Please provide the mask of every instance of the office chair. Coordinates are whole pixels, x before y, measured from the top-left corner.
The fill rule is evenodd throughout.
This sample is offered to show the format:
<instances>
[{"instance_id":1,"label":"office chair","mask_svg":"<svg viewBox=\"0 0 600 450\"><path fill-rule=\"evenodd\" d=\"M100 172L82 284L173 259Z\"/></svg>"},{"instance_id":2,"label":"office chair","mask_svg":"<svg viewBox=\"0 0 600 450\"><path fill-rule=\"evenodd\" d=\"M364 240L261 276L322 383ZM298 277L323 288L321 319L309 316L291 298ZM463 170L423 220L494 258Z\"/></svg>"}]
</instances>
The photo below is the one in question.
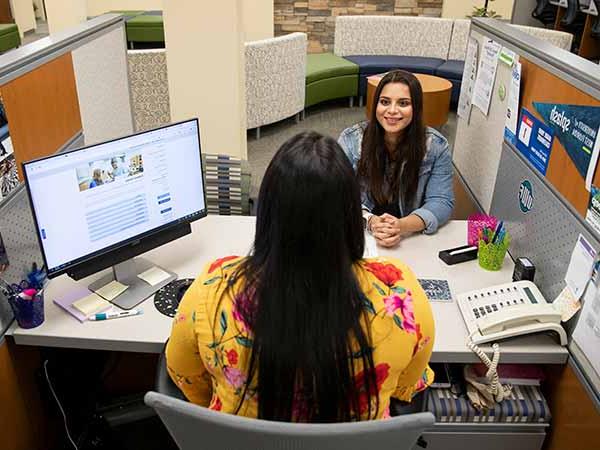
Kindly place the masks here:
<instances>
[{"instance_id":1,"label":"office chair","mask_svg":"<svg viewBox=\"0 0 600 450\"><path fill-rule=\"evenodd\" d=\"M591 28L591 36L597 39L600 39L600 1L598 0L591 0L591 2L595 4L596 8L599 12L599 15L595 17L594 21Z\"/></svg>"},{"instance_id":2,"label":"office chair","mask_svg":"<svg viewBox=\"0 0 600 450\"><path fill-rule=\"evenodd\" d=\"M186 397L182 392L175 384L170 377L167 371L165 350L166 348L166 342L161 354L160 354L156 372L155 384L155 388L158 393L181 400L186 401Z\"/></svg>"},{"instance_id":3,"label":"office chair","mask_svg":"<svg viewBox=\"0 0 600 450\"><path fill-rule=\"evenodd\" d=\"M560 23L563 26L569 26L573 25L578 15L579 11L579 0L567 0L567 9Z\"/></svg>"},{"instance_id":4,"label":"office chair","mask_svg":"<svg viewBox=\"0 0 600 450\"><path fill-rule=\"evenodd\" d=\"M411 450L424 430L434 424L434 416L428 412L405 415L383 420L332 424L304 424L268 421L249 418L218 412L154 392L148 392L144 399L145 403L155 409L181 450L207 450L211 449L232 450L330 450L334 449L355 450L363 450L371 448L392 448L396 450Z\"/></svg>"},{"instance_id":5,"label":"office chair","mask_svg":"<svg viewBox=\"0 0 600 450\"><path fill-rule=\"evenodd\" d=\"M535 8L531 14L534 18L538 20L545 26L549 25L554 23L555 21L557 10L557 6L549 3L549 0L538 0Z\"/></svg>"}]
</instances>

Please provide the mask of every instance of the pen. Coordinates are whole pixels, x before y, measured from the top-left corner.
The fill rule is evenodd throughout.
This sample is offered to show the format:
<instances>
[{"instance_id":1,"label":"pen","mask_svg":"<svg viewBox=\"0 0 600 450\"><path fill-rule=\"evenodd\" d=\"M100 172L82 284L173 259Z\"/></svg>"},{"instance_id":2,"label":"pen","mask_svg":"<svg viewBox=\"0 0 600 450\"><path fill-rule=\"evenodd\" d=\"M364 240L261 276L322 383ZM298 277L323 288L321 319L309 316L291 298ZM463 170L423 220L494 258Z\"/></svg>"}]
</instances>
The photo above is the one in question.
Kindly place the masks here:
<instances>
[{"instance_id":1,"label":"pen","mask_svg":"<svg viewBox=\"0 0 600 450\"><path fill-rule=\"evenodd\" d=\"M133 316L137 315L142 314L142 310L133 309L126 311L111 311L103 313L98 313L88 317L88 320L94 321L98 321L111 319L125 317Z\"/></svg>"},{"instance_id":2,"label":"pen","mask_svg":"<svg viewBox=\"0 0 600 450\"><path fill-rule=\"evenodd\" d=\"M492 243L496 243L497 237L498 239L498 234L499 234L503 227L503 221L500 221L495 231L491 241Z\"/></svg>"}]
</instances>

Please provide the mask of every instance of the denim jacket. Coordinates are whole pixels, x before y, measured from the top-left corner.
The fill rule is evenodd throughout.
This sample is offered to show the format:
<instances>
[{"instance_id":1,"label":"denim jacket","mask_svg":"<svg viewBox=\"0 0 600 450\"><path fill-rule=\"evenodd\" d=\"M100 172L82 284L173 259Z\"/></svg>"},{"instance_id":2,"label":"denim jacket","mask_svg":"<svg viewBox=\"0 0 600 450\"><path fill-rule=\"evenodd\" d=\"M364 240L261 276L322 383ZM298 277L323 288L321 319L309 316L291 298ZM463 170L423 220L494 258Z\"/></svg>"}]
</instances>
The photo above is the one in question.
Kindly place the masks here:
<instances>
[{"instance_id":1,"label":"denim jacket","mask_svg":"<svg viewBox=\"0 0 600 450\"><path fill-rule=\"evenodd\" d=\"M426 132L426 154L420 167L417 191L412 205L406 205L400 192L399 201L399 206L402 217L412 214L419 216L424 222L426 227L424 233L431 234L448 221L450 217L454 206L453 173L452 159L447 140L433 128L427 127ZM356 172L360 156L362 140L367 121L357 124L344 130L339 137L338 142L346 154ZM369 193L361 186L361 197L363 209L370 212L375 205Z\"/></svg>"}]
</instances>

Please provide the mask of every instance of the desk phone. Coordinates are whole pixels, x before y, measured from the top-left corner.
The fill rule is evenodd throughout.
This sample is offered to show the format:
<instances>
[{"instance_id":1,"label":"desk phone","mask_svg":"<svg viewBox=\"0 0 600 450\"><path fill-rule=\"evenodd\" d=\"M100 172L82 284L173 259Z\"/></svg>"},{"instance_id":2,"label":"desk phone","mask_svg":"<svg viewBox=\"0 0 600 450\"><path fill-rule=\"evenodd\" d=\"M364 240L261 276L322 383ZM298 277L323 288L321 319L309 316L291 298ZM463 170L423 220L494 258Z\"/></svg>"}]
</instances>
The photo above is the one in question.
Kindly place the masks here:
<instances>
[{"instance_id":1,"label":"desk phone","mask_svg":"<svg viewBox=\"0 0 600 450\"><path fill-rule=\"evenodd\" d=\"M471 341L475 344L479 344L531 333L546 331L553 331L558 334L561 346L567 345L567 335L561 324L561 315L543 296L537 287L531 281L523 280L494 286L457 295L458 304L469 333Z\"/></svg>"}]
</instances>

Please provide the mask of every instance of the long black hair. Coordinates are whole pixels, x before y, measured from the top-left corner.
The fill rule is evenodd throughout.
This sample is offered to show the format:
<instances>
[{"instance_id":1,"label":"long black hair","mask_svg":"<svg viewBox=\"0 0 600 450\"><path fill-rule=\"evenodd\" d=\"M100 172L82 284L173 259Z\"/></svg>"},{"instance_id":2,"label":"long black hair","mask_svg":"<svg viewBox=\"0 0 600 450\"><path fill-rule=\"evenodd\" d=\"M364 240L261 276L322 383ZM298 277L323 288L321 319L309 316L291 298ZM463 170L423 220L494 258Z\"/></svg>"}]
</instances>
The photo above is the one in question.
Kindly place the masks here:
<instances>
[{"instance_id":1,"label":"long black hair","mask_svg":"<svg viewBox=\"0 0 600 450\"><path fill-rule=\"evenodd\" d=\"M243 280L243 292L252 292L253 306L240 310L245 323L250 324L253 342L247 365L247 379L238 412L249 389L257 389L259 418L282 421L337 422L360 419L360 401L368 393L376 399L373 409L369 397L368 418L376 417L379 406L369 329L364 330L360 323L368 323L362 304L362 295L353 267L362 257L365 246L361 212L360 192L351 164L335 140L311 131L295 135L281 146L268 167L260 187L254 250L235 273L234 278ZM362 361L363 377L355 381L354 361Z\"/></svg>"},{"instance_id":2,"label":"long black hair","mask_svg":"<svg viewBox=\"0 0 600 450\"><path fill-rule=\"evenodd\" d=\"M361 149L361 157L359 161L357 173L360 181L377 204L388 204L395 200L394 196L401 192L405 203L410 206L414 199L418 185L419 170L426 152L425 127L423 121L423 95L420 83L414 75L408 72L400 70L395 70L385 75L379 83L375 92L368 124L364 132ZM387 157L384 141L385 131L376 118L376 112L382 90L389 83L401 83L407 85L409 89L413 111L412 121L405 130L403 138L399 141L395 150L398 158L392 178L391 188L387 192L383 189L385 164Z\"/></svg>"}]
</instances>

